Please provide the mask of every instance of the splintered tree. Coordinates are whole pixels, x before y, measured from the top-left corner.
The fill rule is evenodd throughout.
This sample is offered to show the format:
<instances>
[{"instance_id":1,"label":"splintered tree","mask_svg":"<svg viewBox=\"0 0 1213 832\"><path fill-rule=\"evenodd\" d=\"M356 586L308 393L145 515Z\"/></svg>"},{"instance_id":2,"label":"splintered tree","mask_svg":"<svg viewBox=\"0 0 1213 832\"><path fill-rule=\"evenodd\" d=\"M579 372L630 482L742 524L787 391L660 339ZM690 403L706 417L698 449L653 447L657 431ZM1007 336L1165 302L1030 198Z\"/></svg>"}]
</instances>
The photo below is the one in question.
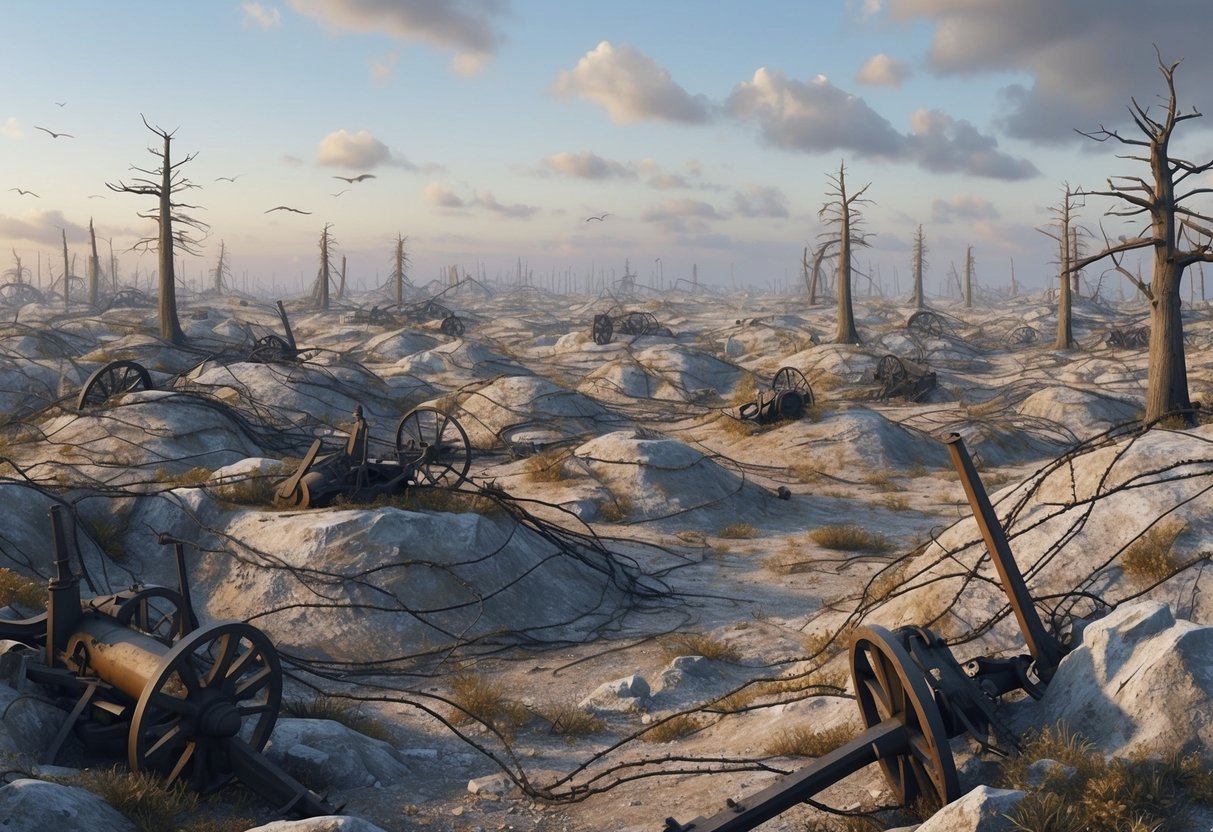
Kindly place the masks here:
<instances>
[{"instance_id":1,"label":"splintered tree","mask_svg":"<svg viewBox=\"0 0 1213 832\"><path fill-rule=\"evenodd\" d=\"M320 264L317 279L313 292L313 296L316 303L316 308L323 311L328 311L330 307L330 287L331 273L330 248L335 242L330 233L331 224L326 224L319 241L320 253Z\"/></svg>"},{"instance_id":2,"label":"splintered tree","mask_svg":"<svg viewBox=\"0 0 1213 832\"><path fill-rule=\"evenodd\" d=\"M871 183L866 184L854 193L848 193L845 178L845 163L840 163L838 174L829 176L832 187L829 192L834 198L823 205L819 212L819 218L835 227L833 238L838 244L838 263L836 271L837 323L834 343L860 344L860 338L855 325L852 301L852 261L854 247L867 245L866 235L861 231L863 217L858 206L871 203L862 197Z\"/></svg>"},{"instance_id":3,"label":"splintered tree","mask_svg":"<svg viewBox=\"0 0 1213 832\"><path fill-rule=\"evenodd\" d=\"M88 264L87 279L88 304L92 307L96 307L99 301L100 265L96 242L96 237L92 218L90 218L89 229L91 252Z\"/></svg>"},{"instance_id":4,"label":"splintered tree","mask_svg":"<svg viewBox=\"0 0 1213 832\"><path fill-rule=\"evenodd\" d=\"M911 300L915 308L920 310L925 308L925 301L923 285L924 268L926 264L925 255L927 251L923 229L920 223L914 239L912 259L913 285Z\"/></svg>"},{"instance_id":5,"label":"splintered tree","mask_svg":"<svg viewBox=\"0 0 1213 832\"><path fill-rule=\"evenodd\" d=\"M336 295L339 300L344 298L346 290L347 268L347 257L343 254L339 277L340 279Z\"/></svg>"},{"instance_id":6,"label":"splintered tree","mask_svg":"<svg viewBox=\"0 0 1213 832\"><path fill-rule=\"evenodd\" d=\"M1074 347L1072 331L1072 286L1069 277L1071 273L1071 265L1075 260L1076 233L1078 229L1073 224L1074 193L1068 183L1066 183L1061 204L1057 207L1050 209L1057 219L1056 232L1043 228L1037 230L1058 242L1059 260L1058 321L1054 349L1068 350Z\"/></svg>"},{"instance_id":7,"label":"splintered tree","mask_svg":"<svg viewBox=\"0 0 1213 832\"><path fill-rule=\"evenodd\" d=\"M973 304L973 290L972 286L973 266L972 246L966 247L966 254L964 268L964 304L965 308L972 308Z\"/></svg>"},{"instance_id":8,"label":"splintered tree","mask_svg":"<svg viewBox=\"0 0 1213 832\"><path fill-rule=\"evenodd\" d=\"M229 285L228 280L231 276L230 265L226 256L225 242L221 239L220 244L217 262L212 274L212 290L217 295L223 295L228 289Z\"/></svg>"},{"instance_id":9,"label":"splintered tree","mask_svg":"<svg viewBox=\"0 0 1213 832\"><path fill-rule=\"evenodd\" d=\"M142 115L144 126L162 139L162 148L149 147L147 151L159 160L159 166L149 170L132 166L133 170L144 175L129 182L106 183L108 188L116 192L157 197L157 207L153 211L137 214L142 218L156 220L159 237L140 240L131 247L135 250L147 250L155 246L158 253L158 288L160 337L174 344L181 344L186 341L177 314L174 256L177 248L188 254L197 254L199 240L191 236L190 231L205 235L207 224L185 213L199 207L176 200L179 194L195 187L181 172L181 168L195 158L196 154L190 154L174 164L171 155L171 140L175 133L151 126Z\"/></svg>"},{"instance_id":10,"label":"splintered tree","mask_svg":"<svg viewBox=\"0 0 1213 832\"><path fill-rule=\"evenodd\" d=\"M63 279L63 286L64 306L66 310L70 307L70 281L71 271L69 261L65 229L61 229L62 237L62 249L64 266Z\"/></svg>"},{"instance_id":11,"label":"splintered tree","mask_svg":"<svg viewBox=\"0 0 1213 832\"><path fill-rule=\"evenodd\" d=\"M1072 272L1109 257L1115 270L1137 287L1150 303L1150 332L1145 420L1152 421L1172 412L1190 410L1181 309L1181 284L1184 271L1193 264L1213 261L1213 218L1188 206L1189 199L1213 192L1209 187L1196 187L1177 193L1176 187L1213 169L1213 159L1199 164L1171 156L1169 146L1174 130L1181 122L1202 116L1197 110L1180 114L1173 76L1181 60L1167 65L1158 54L1158 66L1165 79L1167 94L1160 121L1131 97L1130 113L1143 138L1131 138L1104 127L1081 134L1100 143L1112 140L1126 147L1143 149L1121 157L1148 164L1152 182L1140 176L1109 177L1106 190L1079 192L1114 199L1120 202L1105 213L1110 216L1141 219L1148 223L1136 236L1107 241L1103 250L1070 264ZM1149 248L1153 252L1152 275L1148 284L1122 264L1125 253Z\"/></svg>"},{"instance_id":12,"label":"splintered tree","mask_svg":"<svg viewBox=\"0 0 1213 832\"><path fill-rule=\"evenodd\" d=\"M405 285L412 286L405 273L411 261L406 249L408 237L398 234L395 244L394 255L394 267L390 277L395 289L395 299L398 306L403 304Z\"/></svg>"},{"instance_id":13,"label":"splintered tree","mask_svg":"<svg viewBox=\"0 0 1213 832\"><path fill-rule=\"evenodd\" d=\"M12 250L14 261L14 268L5 271L4 276L19 284L24 283L31 282L32 274L30 269L22 264L22 259L15 249Z\"/></svg>"}]
</instances>

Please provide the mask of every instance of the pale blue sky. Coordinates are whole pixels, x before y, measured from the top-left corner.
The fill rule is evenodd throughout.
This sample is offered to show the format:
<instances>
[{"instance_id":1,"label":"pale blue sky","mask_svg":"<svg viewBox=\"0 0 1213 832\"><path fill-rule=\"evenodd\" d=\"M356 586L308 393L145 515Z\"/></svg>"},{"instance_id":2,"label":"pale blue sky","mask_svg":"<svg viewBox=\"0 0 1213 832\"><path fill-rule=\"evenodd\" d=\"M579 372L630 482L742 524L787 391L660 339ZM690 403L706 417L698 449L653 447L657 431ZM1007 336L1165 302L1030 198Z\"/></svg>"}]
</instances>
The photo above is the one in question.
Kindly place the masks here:
<instances>
[{"instance_id":1,"label":"pale blue sky","mask_svg":"<svg viewBox=\"0 0 1213 832\"><path fill-rule=\"evenodd\" d=\"M539 278L571 270L584 279L592 264L622 273L625 257L643 278L688 279L694 263L705 282L771 286L797 277L801 248L816 241L829 176L845 158L852 184L870 183L867 229L875 235L859 264L878 270L887 290L907 287L909 238L919 222L927 234L932 290L972 244L981 284L1005 286L1012 257L1020 282L1042 286L1051 273L1052 243L1038 232L1066 182L1098 189L1106 176L1145 172L1073 133L1105 123L1132 132L1125 107L1131 95L1149 104L1164 90L1151 42L1169 59L1185 58L1177 75L1182 103L1209 108L1213 59L1204 40L1213 12L1207 0L1023 0L801 0L797 2L457 0L314 0L99 3L72 0L58 3L6 3L0 62L5 80L0 118L0 264L59 261L60 228L83 259L89 218L120 252L150 229L136 214L153 208L147 199L112 193L104 187L156 162L145 148L158 142L139 119L175 131L174 154L198 154L183 171L200 188L187 196L212 227L201 257L185 261L188 280L212 267L219 240L225 240L236 276L298 284L316 275L318 237L327 222L358 286L387 274L394 236L408 235L415 281L424 284L450 263L492 277L524 259ZM1201 161L1210 133L1203 119L1189 124L1181 144ZM152 256L120 255L124 271L155 268ZM1106 204L1092 202L1081 218L1095 228ZM284 203L311 215L264 211ZM376 175L350 186L333 176ZM54 140L36 126L74 135ZM605 210L605 222L583 221Z\"/></svg>"}]
</instances>

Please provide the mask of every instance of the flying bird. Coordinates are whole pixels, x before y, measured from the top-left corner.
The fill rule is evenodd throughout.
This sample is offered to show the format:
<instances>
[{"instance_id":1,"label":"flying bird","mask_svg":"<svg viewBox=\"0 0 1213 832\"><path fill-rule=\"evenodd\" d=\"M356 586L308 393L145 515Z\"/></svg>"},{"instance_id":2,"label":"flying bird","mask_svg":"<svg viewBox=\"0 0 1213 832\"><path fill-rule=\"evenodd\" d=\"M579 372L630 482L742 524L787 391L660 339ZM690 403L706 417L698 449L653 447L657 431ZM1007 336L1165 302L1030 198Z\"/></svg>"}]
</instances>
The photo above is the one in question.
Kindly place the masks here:
<instances>
[{"instance_id":1,"label":"flying bird","mask_svg":"<svg viewBox=\"0 0 1213 832\"><path fill-rule=\"evenodd\" d=\"M612 215L608 212L598 215L589 217L584 220L587 222L596 220L597 221L603 221L606 217Z\"/></svg>"},{"instance_id":2,"label":"flying bird","mask_svg":"<svg viewBox=\"0 0 1213 832\"><path fill-rule=\"evenodd\" d=\"M345 193L349 191L350 189L346 188L348 189L343 189L337 193L331 194L331 196L336 197L338 197Z\"/></svg>"},{"instance_id":3,"label":"flying bird","mask_svg":"<svg viewBox=\"0 0 1213 832\"><path fill-rule=\"evenodd\" d=\"M335 178L340 179L352 184L353 183L360 182L372 178L377 178L374 174L365 173L354 177L347 177L336 175L332 176Z\"/></svg>"},{"instance_id":4,"label":"flying bird","mask_svg":"<svg viewBox=\"0 0 1213 832\"><path fill-rule=\"evenodd\" d=\"M215 179L215 181L225 181L234 182L244 174L233 176L222 176Z\"/></svg>"},{"instance_id":5,"label":"flying bird","mask_svg":"<svg viewBox=\"0 0 1213 832\"><path fill-rule=\"evenodd\" d=\"M263 212L267 214L276 211L282 210L302 214L311 214L311 212L298 209L282 205L280 205Z\"/></svg>"},{"instance_id":6,"label":"flying bird","mask_svg":"<svg viewBox=\"0 0 1213 832\"><path fill-rule=\"evenodd\" d=\"M98 194L88 195L88 199L99 198L107 198L103 195Z\"/></svg>"},{"instance_id":7,"label":"flying bird","mask_svg":"<svg viewBox=\"0 0 1213 832\"><path fill-rule=\"evenodd\" d=\"M54 102L57 106L61 108L65 106L67 102Z\"/></svg>"},{"instance_id":8,"label":"flying bird","mask_svg":"<svg viewBox=\"0 0 1213 832\"><path fill-rule=\"evenodd\" d=\"M74 138L74 136L70 134L62 133L57 133L46 128L35 125L35 129L37 129L47 133L53 138L65 137L70 138Z\"/></svg>"},{"instance_id":9,"label":"flying bird","mask_svg":"<svg viewBox=\"0 0 1213 832\"><path fill-rule=\"evenodd\" d=\"M15 187L8 190L12 191L16 191L20 195L31 195L37 198L40 198L39 195L33 192L19 188Z\"/></svg>"}]
</instances>

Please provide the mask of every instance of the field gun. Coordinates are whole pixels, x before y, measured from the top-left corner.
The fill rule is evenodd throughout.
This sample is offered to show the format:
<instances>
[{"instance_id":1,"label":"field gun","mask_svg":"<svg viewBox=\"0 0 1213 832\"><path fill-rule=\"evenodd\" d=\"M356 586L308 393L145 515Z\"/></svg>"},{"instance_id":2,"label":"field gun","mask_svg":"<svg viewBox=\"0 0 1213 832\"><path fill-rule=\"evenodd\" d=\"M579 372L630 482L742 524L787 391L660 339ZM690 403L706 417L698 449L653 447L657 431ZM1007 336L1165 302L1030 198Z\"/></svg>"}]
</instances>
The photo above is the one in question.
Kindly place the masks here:
<instances>
[{"instance_id":1,"label":"field gun","mask_svg":"<svg viewBox=\"0 0 1213 832\"><path fill-rule=\"evenodd\" d=\"M325 507L340 499L353 503L367 502L380 497L403 493L409 487L424 485L457 488L465 479L471 463L471 445L465 430L453 416L434 406L422 405L407 412L398 423L393 455L381 458L370 457L368 424L359 405L355 410L344 449L321 456L323 440L315 439L293 474L280 482L274 492L275 504L293 508Z\"/></svg>"},{"instance_id":2,"label":"field gun","mask_svg":"<svg viewBox=\"0 0 1213 832\"><path fill-rule=\"evenodd\" d=\"M807 409L814 404L814 394L808 381L799 369L786 365L776 372L769 391L761 391L755 401L741 405L739 409L739 417L743 420L753 421L759 424L765 424L783 420L797 420L803 417Z\"/></svg>"},{"instance_id":3,"label":"field gun","mask_svg":"<svg viewBox=\"0 0 1213 832\"><path fill-rule=\"evenodd\" d=\"M673 338L673 332L667 327L661 325L652 313L641 311L631 311L614 318L608 313L600 313L595 315L591 323L591 337L597 345L605 345L610 343L614 334L638 336L647 335L655 335Z\"/></svg>"},{"instance_id":4,"label":"field gun","mask_svg":"<svg viewBox=\"0 0 1213 832\"><path fill-rule=\"evenodd\" d=\"M850 742L745 799L728 799L723 810L708 817L701 816L685 824L667 817L663 832L745 832L808 800L823 789L876 762L900 805L908 805L919 799L940 807L962 796L949 742L966 733L986 749L997 725L993 707L999 696L1021 690L1039 699L1067 649L1043 625L1012 554L1004 532L960 436L953 434L946 442L982 536L1030 652L1010 658L979 657L960 665L942 638L923 627L902 627L892 631L877 625L860 626L852 638L849 655L852 682L865 731Z\"/></svg>"},{"instance_id":5,"label":"field gun","mask_svg":"<svg viewBox=\"0 0 1213 832\"><path fill-rule=\"evenodd\" d=\"M111 756L125 753L132 772L161 772L169 783L184 782L205 794L236 779L286 814L325 815L340 811L260 753L268 742L282 702L283 673L277 651L265 633L242 621L226 621L199 628L190 598L185 566L183 541L161 534L160 543L174 545L180 589L142 585L118 594L82 599L77 578L70 569L61 505L50 508L54 561L46 613L22 620L0 620L0 638L24 644L17 671L18 686L28 680L47 687L69 712L41 762L53 765L72 730L88 753Z\"/></svg>"}]
</instances>

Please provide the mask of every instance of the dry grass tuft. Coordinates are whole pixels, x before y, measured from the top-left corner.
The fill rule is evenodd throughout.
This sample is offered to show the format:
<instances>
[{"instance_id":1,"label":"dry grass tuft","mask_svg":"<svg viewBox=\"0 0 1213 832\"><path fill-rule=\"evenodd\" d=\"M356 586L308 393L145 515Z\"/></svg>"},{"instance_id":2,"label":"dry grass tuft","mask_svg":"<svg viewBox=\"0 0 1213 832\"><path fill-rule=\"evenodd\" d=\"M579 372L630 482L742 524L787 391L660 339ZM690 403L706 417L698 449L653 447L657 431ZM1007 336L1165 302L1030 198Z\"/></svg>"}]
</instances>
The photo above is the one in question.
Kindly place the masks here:
<instances>
[{"instance_id":1,"label":"dry grass tuft","mask_svg":"<svg viewBox=\"0 0 1213 832\"><path fill-rule=\"evenodd\" d=\"M760 701L780 699L786 697L797 699L812 695L839 695L847 689L849 675L843 670L823 670L819 669L806 673L795 674L782 678L757 681L716 700L708 710L727 714L740 712Z\"/></svg>"},{"instance_id":2,"label":"dry grass tuft","mask_svg":"<svg viewBox=\"0 0 1213 832\"><path fill-rule=\"evenodd\" d=\"M839 524L819 527L810 532L809 536L812 541L825 548L838 551L854 551L883 552L889 551L893 546L884 536L866 529L856 524Z\"/></svg>"},{"instance_id":3,"label":"dry grass tuft","mask_svg":"<svg viewBox=\"0 0 1213 832\"><path fill-rule=\"evenodd\" d=\"M450 678L451 699L457 706L449 718L456 725L479 721L490 726L507 737L531 720L532 714L522 703L506 698L498 685L481 675L469 672L461 672Z\"/></svg>"},{"instance_id":4,"label":"dry grass tuft","mask_svg":"<svg viewBox=\"0 0 1213 832\"><path fill-rule=\"evenodd\" d=\"M358 505L364 508L397 508L403 510L478 514L484 516L492 516L506 511L501 504L489 496L469 491L427 486L415 486L397 494L383 495L372 501ZM350 505L339 499L334 505Z\"/></svg>"},{"instance_id":5,"label":"dry grass tuft","mask_svg":"<svg viewBox=\"0 0 1213 832\"><path fill-rule=\"evenodd\" d=\"M1173 551L1174 542L1187 528L1186 524L1175 518L1168 518L1157 523L1148 529L1125 549L1121 556L1121 565L1126 575L1152 582L1159 581L1174 573L1182 564Z\"/></svg>"},{"instance_id":6,"label":"dry grass tuft","mask_svg":"<svg viewBox=\"0 0 1213 832\"><path fill-rule=\"evenodd\" d=\"M606 722L597 716L573 705L562 704L545 707L538 712L540 717L549 723L549 730L551 734L572 738L601 733L606 730Z\"/></svg>"},{"instance_id":7,"label":"dry grass tuft","mask_svg":"<svg viewBox=\"0 0 1213 832\"><path fill-rule=\"evenodd\" d=\"M109 558L120 564L126 560L127 553L124 541L124 535L127 524L125 517L112 515L97 518L93 521L86 524L86 532Z\"/></svg>"},{"instance_id":8,"label":"dry grass tuft","mask_svg":"<svg viewBox=\"0 0 1213 832\"><path fill-rule=\"evenodd\" d=\"M740 661L742 656L735 646L716 638L701 634L675 634L661 639L662 652L665 659L670 660L682 656L702 656L710 660L736 663Z\"/></svg>"},{"instance_id":9,"label":"dry grass tuft","mask_svg":"<svg viewBox=\"0 0 1213 832\"><path fill-rule=\"evenodd\" d=\"M162 832L166 830L183 828L181 822L198 811L200 800L198 794L180 783L167 788L160 776L146 772L136 773L115 767L102 769L86 770L74 778L65 781L82 787L96 794L131 821L139 832Z\"/></svg>"},{"instance_id":10,"label":"dry grass tuft","mask_svg":"<svg viewBox=\"0 0 1213 832\"><path fill-rule=\"evenodd\" d=\"M317 694L309 697L298 699L287 699L283 701L283 710L290 716L309 719L325 719L337 722L361 734L377 739L387 741L392 737L386 725L365 713L360 704L352 700L331 696Z\"/></svg>"},{"instance_id":11,"label":"dry grass tuft","mask_svg":"<svg viewBox=\"0 0 1213 832\"><path fill-rule=\"evenodd\" d=\"M640 740L652 743L662 743L671 742L687 736L699 730L704 724L702 719L692 714L681 714L660 722L638 736Z\"/></svg>"},{"instance_id":12,"label":"dry grass tuft","mask_svg":"<svg viewBox=\"0 0 1213 832\"><path fill-rule=\"evenodd\" d=\"M30 609L44 611L47 605L47 589L45 584L0 566L0 606L12 605L24 609Z\"/></svg>"},{"instance_id":13,"label":"dry grass tuft","mask_svg":"<svg viewBox=\"0 0 1213 832\"><path fill-rule=\"evenodd\" d=\"M603 520L610 522L623 522L633 510L633 504L631 499L625 495L612 495L611 499L602 503L599 507L599 513Z\"/></svg>"},{"instance_id":14,"label":"dry grass tuft","mask_svg":"<svg viewBox=\"0 0 1213 832\"><path fill-rule=\"evenodd\" d=\"M538 483L554 483L569 479L569 475L565 468L565 464L572 456L572 451L565 449L552 449L537 453L527 458L524 462L522 468L525 477L528 481Z\"/></svg>"},{"instance_id":15,"label":"dry grass tuft","mask_svg":"<svg viewBox=\"0 0 1213 832\"><path fill-rule=\"evenodd\" d=\"M864 478L864 483L881 492L901 491L901 487L895 482L892 474L886 471L872 472Z\"/></svg>"},{"instance_id":16,"label":"dry grass tuft","mask_svg":"<svg viewBox=\"0 0 1213 832\"><path fill-rule=\"evenodd\" d=\"M718 532L718 537L729 539L751 539L758 536L758 532L752 524L744 522L735 522L727 525Z\"/></svg>"},{"instance_id":17,"label":"dry grass tuft","mask_svg":"<svg viewBox=\"0 0 1213 832\"><path fill-rule=\"evenodd\" d=\"M769 741L764 748L767 754L780 757L805 757L818 758L835 750L855 738L857 734L855 727L849 724L841 724L828 729L818 731L806 726L798 726L787 729Z\"/></svg>"},{"instance_id":18,"label":"dry grass tuft","mask_svg":"<svg viewBox=\"0 0 1213 832\"><path fill-rule=\"evenodd\" d=\"M1084 832L1088 830L1167 832L1186 828L1192 805L1213 805L1213 764L1199 755L1171 752L1157 759L1106 757L1084 739L1062 726L1044 730L1025 746L1024 753L1005 764L1001 778L1005 786L1027 790L1028 795L1009 816L1013 829L1023 832ZM1056 773L1037 786L1030 785L1027 777L1030 764L1045 758L1073 767L1073 774Z\"/></svg>"},{"instance_id":19,"label":"dry grass tuft","mask_svg":"<svg viewBox=\"0 0 1213 832\"><path fill-rule=\"evenodd\" d=\"M902 512L910 510L911 506L910 500L907 497L899 495L890 495L883 498L879 501L879 505L891 511Z\"/></svg>"}]
</instances>

